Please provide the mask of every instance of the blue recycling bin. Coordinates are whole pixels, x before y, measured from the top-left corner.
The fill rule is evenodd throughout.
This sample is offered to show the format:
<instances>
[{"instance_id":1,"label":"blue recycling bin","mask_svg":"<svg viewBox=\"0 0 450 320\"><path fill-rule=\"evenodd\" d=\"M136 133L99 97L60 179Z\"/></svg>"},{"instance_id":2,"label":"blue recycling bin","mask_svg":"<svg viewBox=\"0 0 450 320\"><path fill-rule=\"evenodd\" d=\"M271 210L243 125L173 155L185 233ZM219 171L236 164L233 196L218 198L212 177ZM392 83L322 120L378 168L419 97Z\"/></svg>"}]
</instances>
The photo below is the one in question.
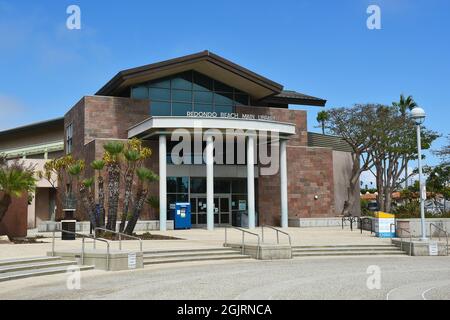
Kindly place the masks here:
<instances>
[{"instance_id":1,"label":"blue recycling bin","mask_svg":"<svg viewBox=\"0 0 450 320\"><path fill-rule=\"evenodd\" d=\"M174 229L178 230L181 229L191 229L191 204L189 203L175 203L175 208L171 210L171 218L174 222Z\"/></svg>"}]
</instances>

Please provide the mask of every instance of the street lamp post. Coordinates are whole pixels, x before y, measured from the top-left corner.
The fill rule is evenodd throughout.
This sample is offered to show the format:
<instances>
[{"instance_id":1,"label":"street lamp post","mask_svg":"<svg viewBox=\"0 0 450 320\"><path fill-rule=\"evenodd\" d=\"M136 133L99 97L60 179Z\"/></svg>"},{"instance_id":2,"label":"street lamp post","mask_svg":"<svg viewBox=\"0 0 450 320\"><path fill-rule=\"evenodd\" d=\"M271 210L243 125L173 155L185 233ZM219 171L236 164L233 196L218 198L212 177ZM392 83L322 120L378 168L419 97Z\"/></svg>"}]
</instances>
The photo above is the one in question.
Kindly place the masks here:
<instances>
[{"instance_id":1,"label":"street lamp post","mask_svg":"<svg viewBox=\"0 0 450 320\"><path fill-rule=\"evenodd\" d=\"M422 161L421 138L421 130L420 126L425 120L426 115L424 110L420 107L416 107L411 111L412 117L415 121L417 130L418 157L419 181L420 206L421 214L421 240L427 240L426 234L425 215L425 210L426 190L425 185L422 178L423 173L422 170Z\"/></svg>"}]
</instances>

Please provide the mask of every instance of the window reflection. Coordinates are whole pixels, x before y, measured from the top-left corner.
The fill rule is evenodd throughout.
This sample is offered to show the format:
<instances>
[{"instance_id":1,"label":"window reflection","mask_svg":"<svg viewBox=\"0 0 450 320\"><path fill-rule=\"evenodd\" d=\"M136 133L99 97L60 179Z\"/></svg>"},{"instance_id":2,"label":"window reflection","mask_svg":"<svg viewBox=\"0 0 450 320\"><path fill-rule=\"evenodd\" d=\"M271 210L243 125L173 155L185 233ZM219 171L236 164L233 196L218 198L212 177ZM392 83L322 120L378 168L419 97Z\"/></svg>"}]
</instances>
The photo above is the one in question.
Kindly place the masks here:
<instances>
[{"instance_id":1,"label":"window reflection","mask_svg":"<svg viewBox=\"0 0 450 320\"><path fill-rule=\"evenodd\" d=\"M193 111L211 112L216 111L220 117L220 112L234 112L234 106L239 105L249 105L249 96L243 92L195 71L189 71L166 78L154 80L142 85L131 88L131 97L135 99L150 99L151 103L150 111L152 116L186 116L186 112Z\"/></svg>"}]
</instances>

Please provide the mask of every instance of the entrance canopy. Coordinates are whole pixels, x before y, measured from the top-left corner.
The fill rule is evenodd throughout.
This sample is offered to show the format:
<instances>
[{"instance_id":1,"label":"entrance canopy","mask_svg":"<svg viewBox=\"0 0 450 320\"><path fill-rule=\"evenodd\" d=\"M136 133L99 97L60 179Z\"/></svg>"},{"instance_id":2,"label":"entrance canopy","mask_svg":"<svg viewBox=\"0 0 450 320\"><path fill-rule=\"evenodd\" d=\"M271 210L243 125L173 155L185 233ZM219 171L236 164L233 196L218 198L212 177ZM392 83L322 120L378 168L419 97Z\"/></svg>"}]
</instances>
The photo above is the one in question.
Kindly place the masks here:
<instances>
[{"instance_id":1,"label":"entrance canopy","mask_svg":"<svg viewBox=\"0 0 450 320\"><path fill-rule=\"evenodd\" d=\"M135 137L144 139L152 136L156 136L173 130L183 128L181 129L193 130L198 128L207 129L214 129L225 130L230 129L248 131L258 131L277 132L281 138L296 134L296 128L295 124L268 120L262 120L235 118L200 118L184 116L154 116L132 127L128 131L128 138L133 138Z\"/></svg>"}]
</instances>

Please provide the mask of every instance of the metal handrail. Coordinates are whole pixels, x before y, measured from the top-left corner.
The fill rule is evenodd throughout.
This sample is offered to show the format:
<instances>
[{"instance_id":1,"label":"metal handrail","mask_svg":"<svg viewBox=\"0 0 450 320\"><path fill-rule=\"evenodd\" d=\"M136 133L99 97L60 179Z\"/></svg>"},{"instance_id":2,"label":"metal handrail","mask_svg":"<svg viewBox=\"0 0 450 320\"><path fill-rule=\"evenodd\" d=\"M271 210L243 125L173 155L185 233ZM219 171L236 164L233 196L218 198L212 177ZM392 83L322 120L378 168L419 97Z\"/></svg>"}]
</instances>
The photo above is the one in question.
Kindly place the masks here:
<instances>
[{"instance_id":1,"label":"metal handrail","mask_svg":"<svg viewBox=\"0 0 450 320\"><path fill-rule=\"evenodd\" d=\"M99 230L110 232L114 234L120 235L119 236L119 250L122 250L122 236L127 237L131 239L138 240L140 245L140 251L142 254L143 250L143 244L142 239L141 239L137 237L133 236L123 233L110 230L105 228L97 227L94 230L94 249L95 247L96 231Z\"/></svg>"},{"instance_id":2,"label":"metal handrail","mask_svg":"<svg viewBox=\"0 0 450 320\"><path fill-rule=\"evenodd\" d=\"M390 230L392 233L392 226L394 226L394 230L397 236L397 230L400 230L405 232L409 234L410 240L410 242L409 255L412 256L412 234L409 230L402 228L398 228L395 223L391 223L390 226ZM404 238L400 237L400 246L402 252L403 250L403 239Z\"/></svg>"},{"instance_id":3,"label":"metal handrail","mask_svg":"<svg viewBox=\"0 0 450 320\"><path fill-rule=\"evenodd\" d=\"M446 245L447 257L449 254L449 247L448 232L435 224L431 223L430 224L430 239L432 239L432 227L435 227L435 229L439 230L438 236L440 242L441 232L443 232L445 234L446 238Z\"/></svg>"},{"instance_id":4,"label":"metal handrail","mask_svg":"<svg viewBox=\"0 0 450 320\"><path fill-rule=\"evenodd\" d=\"M106 269L108 272L109 268L110 244L108 240L101 238L94 238L93 236L69 231L65 230L60 230L54 229L52 233L52 256L55 256L55 233L58 232L71 234L82 237L82 241L81 260L81 265L84 265L84 260L85 242L85 238L93 239L94 241L94 250L95 248L95 240L102 241L100 242L104 242L108 245L107 246Z\"/></svg>"},{"instance_id":5,"label":"metal handrail","mask_svg":"<svg viewBox=\"0 0 450 320\"><path fill-rule=\"evenodd\" d=\"M365 221L369 221L370 223L370 229L371 235L374 231L373 224L373 219L370 217L359 217L359 221L360 225L361 235L363 232L363 222Z\"/></svg>"},{"instance_id":6,"label":"metal handrail","mask_svg":"<svg viewBox=\"0 0 450 320\"><path fill-rule=\"evenodd\" d=\"M234 229L242 232L242 239L241 254L244 254L245 250L245 233L247 233L249 234L257 237L258 241L256 256L256 260L257 259L259 258L260 242L260 238L259 234L254 233L238 227L231 226L225 226L225 247L227 244L227 230L228 228L232 228Z\"/></svg>"},{"instance_id":7,"label":"metal handrail","mask_svg":"<svg viewBox=\"0 0 450 320\"><path fill-rule=\"evenodd\" d=\"M342 219L342 229L344 229L344 223L345 221L349 221L350 223L350 228L352 232L353 230L353 223L356 222L358 217L354 217L351 215L347 215L349 216L343 216Z\"/></svg>"},{"instance_id":8,"label":"metal handrail","mask_svg":"<svg viewBox=\"0 0 450 320\"><path fill-rule=\"evenodd\" d=\"M288 236L289 244L290 245L292 244L291 240L291 236L288 233L278 229L278 228L271 226L265 225L261 225L262 233L262 243L264 243L264 228L267 228L272 229L276 231L277 239L277 244L279 244L279 233L281 233Z\"/></svg>"}]
</instances>

